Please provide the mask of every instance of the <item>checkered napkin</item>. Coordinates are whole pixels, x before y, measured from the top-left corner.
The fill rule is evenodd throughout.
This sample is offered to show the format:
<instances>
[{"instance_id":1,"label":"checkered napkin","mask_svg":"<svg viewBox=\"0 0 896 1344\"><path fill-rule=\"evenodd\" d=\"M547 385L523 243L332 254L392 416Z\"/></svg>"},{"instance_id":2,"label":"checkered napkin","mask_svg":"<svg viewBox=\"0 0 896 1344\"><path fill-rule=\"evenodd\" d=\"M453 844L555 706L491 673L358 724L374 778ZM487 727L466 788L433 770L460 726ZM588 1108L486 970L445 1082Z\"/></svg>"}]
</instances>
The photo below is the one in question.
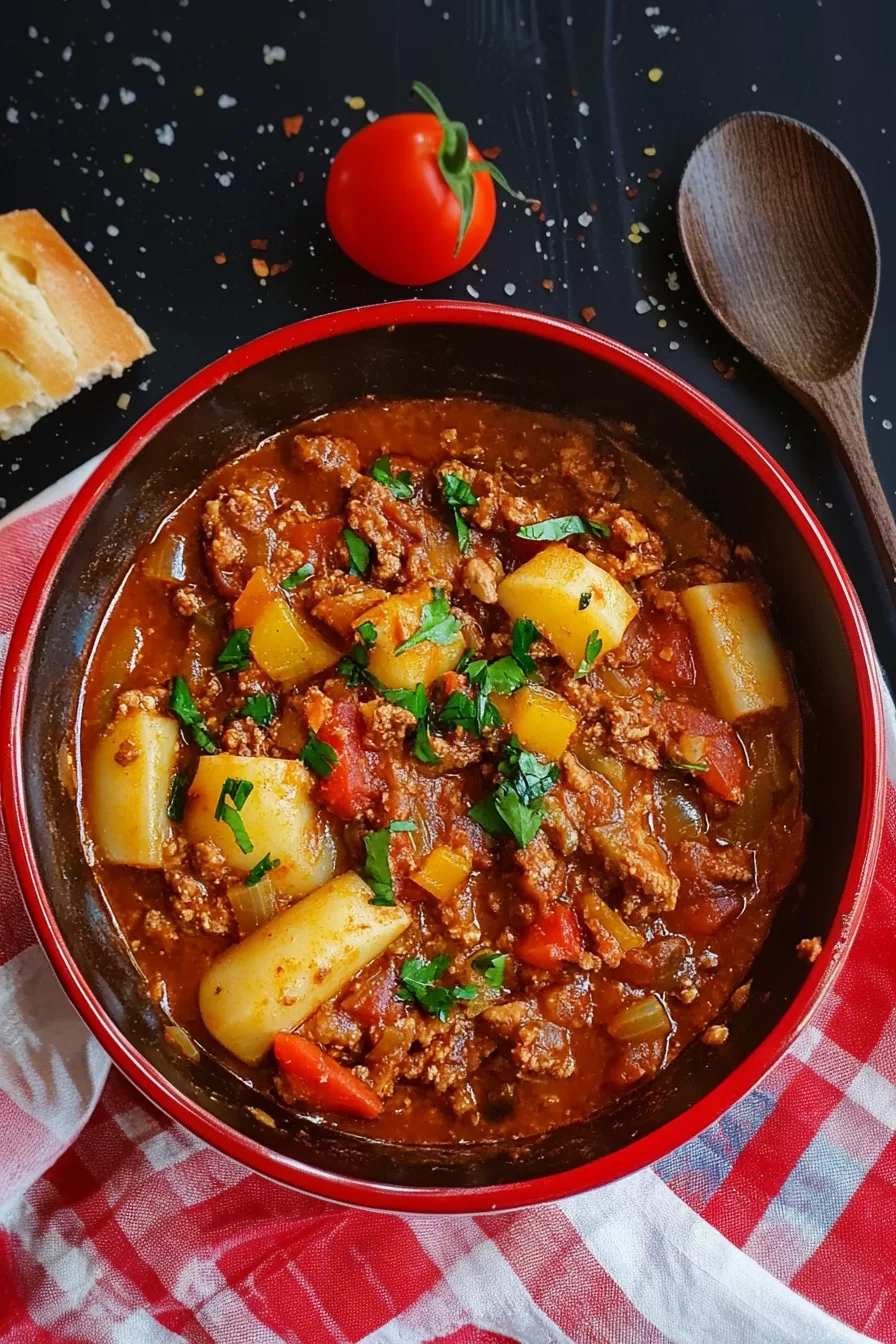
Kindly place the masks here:
<instances>
[{"instance_id":1,"label":"checkered napkin","mask_svg":"<svg viewBox=\"0 0 896 1344\"><path fill-rule=\"evenodd\" d=\"M0 830L0 1337L7 1341L89 1341L96 1344L339 1342L491 1344L508 1339L531 1344L838 1344L863 1338L896 1343L896 793L890 785L882 856L864 922L834 989L792 1050L763 1083L705 1133L655 1166L603 1190L530 1211L484 1217L406 1217L358 1212L299 1195L242 1169L157 1112L115 1071L58 986L28 923ZM86 468L8 519L1 528L0 657L34 565ZM890 705L890 747L896 744Z\"/></svg>"}]
</instances>

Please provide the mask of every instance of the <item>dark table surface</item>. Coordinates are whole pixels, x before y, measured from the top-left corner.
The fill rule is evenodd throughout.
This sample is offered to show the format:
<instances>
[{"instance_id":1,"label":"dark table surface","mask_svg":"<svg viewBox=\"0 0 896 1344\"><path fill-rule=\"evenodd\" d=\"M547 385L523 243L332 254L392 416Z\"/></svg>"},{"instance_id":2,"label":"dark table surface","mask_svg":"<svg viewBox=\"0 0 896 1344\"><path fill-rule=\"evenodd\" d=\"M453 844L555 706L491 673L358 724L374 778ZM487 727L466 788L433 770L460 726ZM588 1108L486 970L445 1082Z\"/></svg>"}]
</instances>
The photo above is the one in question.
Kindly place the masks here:
<instances>
[{"instance_id":1,"label":"dark table surface","mask_svg":"<svg viewBox=\"0 0 896 1344\"><path fill-rule=\"evenodd\" d=\"M766 108L808 121L837 144L861 175L878 222L885 261L880 301L866 369L865 412L872 448L888 494L896 499L894 348L896 341L896 280L888 264L896 195L891 152L896 133L896 7L891 0L693 0L453 0L154 0L43 0L10 9L0 50L0 211L35 206L59 229L152 337L158 351L116 381L108 380L0 448L0 507L12 509L114 440L162 394L233 345L310 314L408 294L360 272L339 253L323 225L323 191L328 163L346 136L374 116L408 108L410 80L420 78L436 89L451 115L466 120L479 147L501 146L500 165L513 185L543 202L543 221L509 201L476 265L427 292L513 304L580 321L582 308L595 308L594 327L654 356L706 392L744 425L785 465L829 529L862 595L886 662L895 648L887 600L844 475L808 418L704 311L683 264L674 222L674 199L685 158L706 130L735 111ZM262 284L250 268L250 239L269 238L268 260L291 260L291 270ZM298 137L285 137L281 118L301 113L306 120ZM647 226L640 245L627 240L633 220ZM726 381L712 361L737 371Z\"/></svg>"}]
</instances>

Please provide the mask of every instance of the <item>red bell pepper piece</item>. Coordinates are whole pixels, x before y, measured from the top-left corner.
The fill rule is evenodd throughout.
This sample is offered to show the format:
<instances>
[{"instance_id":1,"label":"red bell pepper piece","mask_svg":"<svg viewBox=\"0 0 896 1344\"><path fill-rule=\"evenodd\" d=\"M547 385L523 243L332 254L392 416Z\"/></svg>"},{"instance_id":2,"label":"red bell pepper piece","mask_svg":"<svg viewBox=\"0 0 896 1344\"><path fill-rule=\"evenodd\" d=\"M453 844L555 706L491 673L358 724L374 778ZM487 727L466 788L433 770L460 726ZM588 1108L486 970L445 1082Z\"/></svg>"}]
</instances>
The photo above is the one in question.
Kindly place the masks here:
<instances>
[{"instance_id":1,"label":"red bell pepper piece","mask_svg":"<svg viewBox=\"0 0 896 1344\"><path fill-rule=\"evenodd\" d=\"M275 1057L298 1099L321 1109L335 1111L365 1119L374 1119L382 1112L383 1102L371 1088L314 1043L300 1036L289 1033L279 1033L274 1040Z\"/></svg>"},{"instance_id":2,"label":"red bell pepper piece","mask_svg":"<svg viewBox=\"0 0 896 1344\"><path fill-rule=\"evenodd\" d=\"M686 703L671 700L662 703L661 711L664 722L672 739L672 753L674 757L674 737L686 734L704 738L703 762L707 767L706 771L694 772L694 777L723 799L732 802L740 802L749 776L749 770L743 748L731 725L704 710Z\"/></svg>"},{"instance_id":3,"label":"red bell pepper piece","mask_svg":"<svg viewBox=\"0 0 896 1344\"><path fill-rule=\"evenodd\" d=\"M550 970L556 969L565 961L576 960L583 951L582 935L574 912L569 905L556 904L553 909L542 915L532 923L516 945L516 955L522 960L541 969Z\"/></svg>"},{"instance_id":4,"label":"red bell pepper piece","mask_svg":"<svg viewBox=\"0 0 896 1344\"><path fill-rule=\"evenodd\" d=\"M318 794L323 805L342 819L349 820L360 818L369 806L381 786L375 771L375 759L363 746L363 718L357 705L351 700L335 703L332 711L318 733L319 740L333 748L337 756L337 761L328 777L319 779Z\"/></svg>"}]
</instances>

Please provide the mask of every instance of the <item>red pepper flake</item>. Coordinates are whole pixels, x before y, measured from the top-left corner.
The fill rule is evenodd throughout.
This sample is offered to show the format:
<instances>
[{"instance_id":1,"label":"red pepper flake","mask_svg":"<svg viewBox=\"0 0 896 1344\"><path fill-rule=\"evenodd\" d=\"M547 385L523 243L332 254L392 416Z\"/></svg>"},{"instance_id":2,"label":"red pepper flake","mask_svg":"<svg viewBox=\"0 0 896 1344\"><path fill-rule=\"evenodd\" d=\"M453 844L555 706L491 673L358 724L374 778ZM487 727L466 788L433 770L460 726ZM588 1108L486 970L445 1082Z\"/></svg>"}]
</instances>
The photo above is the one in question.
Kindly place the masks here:
<instances>
[{"instance_id":1,"label":"red pepper flake","mask_svg":"<svg viewBox=\"0 0 896 1344\"><path fill-rule=\"evenodd\" d=\"M483 157L488 160L494 161L499 157L502 151L500 146L495 145L480 151Z\"/></svg>"},{"instance_id":2,"label":"red pepper flake","mask_svg":"<svg viewBox=\"0 0 896 1344\"><path fill-rule=\"evenodd\" d=\"M304 180L304 171L300 171L297 175L297 181L300 185Z\"/></svg>"},{"instance_id":3,"label":"red pepper flake","mask_svg":"<svg viewBox=\"0 0 896 1344\"><path fill-rule=\"evenodd\" d=\"M727 367L725 361L720 358L715 358L712 362L715 369L720 373L724 374Z\"/></svg>"},{"instance_id":4,"label":"red pepper flake","mask_svg":"<svg viewBox=\"0 0 896 1344\"><path fill-rule=\"evenodd\" d=\"M633 199L637 197L639 193L637 188L631 187L627 187L625 190L625 194L628 199Z\"/></svg>"},{"instance_id":5,"label":"red pepper flake","mask_svg":"<svg viewBox=\"0 0 896 1344\"><path fill-rule=\"evenodd\" d=\"M225 254L222 251L214 255L214 260L216 264L221 265L225 264L227 259Z\"/></svg>"},{"instance_id":6,"label":"red pepper flake","mask_svg":"<svg viewBox=\"0 0 896 1344\"><path fill-rule=\"evenodd\" d=\"M579 96L577 89L571 87L570 92L570 96L575 98Z\"/></svg>"},{"instance_id":7,"label":"red pepper flake","mask_svg":"<svg viewBox=\"0 0 896 1344\"><path fill-rule=\"evenodd\" d=\"M542 287L548 292L552 292L554 288L554 279L546 278L542 280Z\"/></svg>"},{"instance_id":8,"label":"red pepper flake","mask_svg":"<svg viewBox=\"0 0 896 1344\"><path fill-rule=\"evenodd\" d=\"M545 212L541 211L538 216L540 222L545 222L547 217Z\"/></svg>"},{"instance_id":9,"label":"red pepper flake","mask_svg":"<svg viewBox=\"0 0 896 1344\"><path fill-rule=\"evenodd\" d=\"M256 276L263 278L269 276L270 270L268 264L263 258L253 257L251 260L252 268Z\"/></svg>"},{"instance_id":10,"label":"red pepper flake","mask_svg":"<svg viewBox=\"0 0 896 1344\"><path fill-rule=\"evenodd\" d=\"M656 168L651 170L647 173L647 177L652 180L658 180L662 175L662 169Z\"/></svg>"},{"instance_id":11,"label":"red pepper flake","mask_svg":"<svg viewBox=\"0 0 896 1344\"><path fill-rule=\"evenodd\" d=\"M726 371L723 376L726 380L731 381L736 378L736 368L732 365Z\"/></svg>"},{"instance_id":12,"label":"red pepper flake","mask_svg":"<svg viewBox=\"0 0 896 1344\"><path fill-rule=\"evenodd\" d=\"M273 263L270 268L270 274L272 277L285 272L289 271L293 264L291 260L280 263Z\"/></svg>"},{"instance_id":13,"label":"red pepper flake","mask_svg":"<svg viewBox=\"0 0 896 1344\"><path fill-rule=\"evenodd\" d=\"M596 310L590 306L586 306L581 309L581 317L586 323L590 323L596 316Z\"/></svg>"},{"instance_id":14,"label":"red pepper flake","mask_svg":"<svg viewBox=\"0 0 896 1344\"><path fill-rule=\"evenodd\" d=\"M588 208L590 214L595 215L598 210L597 204L591 203Z\"/></svg>"},{"instance_id":15,"label":"red pepper flake","mask_svg":"<svg viewBox=\"0 0 896 1344\"><path fill-rule=\"evenodd\" d=\"M302 128L304 120L304 115L297 115L282 118L282 124L284 132L287 137L292 137L298 135Z\"/></svg>"},{"instance_id":16,"label":"red pepper flake","mask_svg":"<svg viewBox=\"0 0 896 1344\"><path fill-rule=\"evenodd\" d=\"M268 245L268 239L255 238L257 239L252 239L250 245L253 250L263 251L267 249Z\"/></svg>"},{"instance_id":17,"label":"red pepper flake","mask_svg":"<svg viewBox=\"0 0 896 1344\"><path fill-rule=\"evenodd\" d=\"M726 380L730 381L736 379L736 370L733 364L728 366L724 360L720 358L715 358L712 362L714 367Z\"/></svg>"},{"instance_id":18,"label":"red pepper flake","mask_svg":"<svg viewBox=\"0 0 896 1344\"><path fill-rule=\"evenodd\" d=\"M530 199L527 204L530 211L533 215L537 215L542 209L542 201L535 199Z\"/></svg>"},{"instance_id":19,"label":"red pepper flake","mask_svg":"<svg viewBox=\"0 0 896 1344\"><path fill-rule=\"evenodd\" d=\"M581 244L585 242L585 237L583 233L576 234L576 241Z\"/></svg>"}]
</instances>

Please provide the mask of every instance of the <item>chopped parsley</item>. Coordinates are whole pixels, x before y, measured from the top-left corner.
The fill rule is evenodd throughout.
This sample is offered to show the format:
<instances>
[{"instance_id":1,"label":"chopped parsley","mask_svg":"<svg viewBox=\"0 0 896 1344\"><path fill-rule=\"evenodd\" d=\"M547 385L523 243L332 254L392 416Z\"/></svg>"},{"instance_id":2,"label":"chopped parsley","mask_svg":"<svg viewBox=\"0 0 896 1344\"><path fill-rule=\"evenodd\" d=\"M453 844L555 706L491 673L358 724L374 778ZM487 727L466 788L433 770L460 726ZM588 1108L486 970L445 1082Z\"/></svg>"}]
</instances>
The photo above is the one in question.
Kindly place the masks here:
<instances>
[{"instance_id":1,"label":"chopped parsley","mask_svg":"<svg viewBox=\"0 0 896 1344\"><path fill-rule=\"evenodd\" d=\"M461 507L474 507L479 501L466 481L459 476L449 473L441 473L443 495L447 504L452 511L458 541L461 552L466 551L469 545L470 537L470 527L460 513Z\"/></svg>"},{"instance_id":2,"label":"chopped parsley","mask_svg":"<svg viewBox=\"0 0 896 1344\"><path fill-rule=\"evenodd\" d=\"M392 475L389 457L384 455L377 460L370 469L370 476L377 482L388 488L396 499L405 500L410 499L413 494L413 486L410 472L406 470L401 472L396 476Z\"/></svg>"},{"instance_id":3,"label":"chopped parsley","mask_svg":"<svg viewBox=\"0 0 896 1344\"><path fill-rule=\"evenodd\" d=\"M585 648L584 656L574 675L574 679L580 679L586 676L591 669L602 648L602 640L597 629L594 629L588 637Z\"/></svg>"},{"instance_id":4,"label":"chopped parsley","mask_svg":"<svg viewBox=\"0 0 896 1344\"><path fill-rule=\"evenodd\" d=\"M429 736L427 715L423 714L418 720L415 732L414 745L414 756L424 764L435 765L441 765L441 757L434 751Z\"/></svg>"},{"instance_id":5,"label":"chopped parsley","mask_svg":"<svg viewBox=\"0 0 896 1344\"><path fill-rule=\"evenodd\" d=\"M581 592L578 604L578 610L585 610L591 603L593 594L590 592Z\"/></svg>"},{"instance_id":6,"label":"chopped parsley","mask_svg":"<svg viewBox=\"0 0 896 1344\"><path fill-rule=\"evenodd\" d=\"M250 887L257 885L265 875L280 866L280 859L271 859L270 851L250 870L246 877L244 885Z\"/></svg>"},{"instance_id":7,"label":"chopped parsley","mask_svg":"<svg viewBox=\"0 0 896 1344\"><path fill-rule=\"evenodd\" d=\"M440 645L448 644L461 630L460 620L451 613L448 601L442 589L432 588L432 601L423 604L420 626L417 631L394 650L397 656L425 641Z\"/></svg>"},{"instance_id":8,"label":"chopped parsley","mask_svg":"<svg viewBox=\"0 0 896 1344\"><path fill-rule=\"evenodd\" d=\"M360 874L375 893L368 903L377 906L392 906L396 905L391 871L389 863L389 851L391 834L395 832L416 830L416 823L412 821L393 821L386 828L370 833L364 837L366 860Z\"/></svg>"},{"instance_id":9,"label":"chopped parsley","mask_svg":"<svg viewBox=\"0 0 896 1344\"><path fill-rule=\"evenodd\" d=\"M569 515L546 520L525 526L517 531L517 536L522 539L536 541L555 541L574 535L591 533L602 538L609 538L611 529L605 524L585 519L577 515Z\"/></svg>"},{"instance_id":10,"label":"chopped parsley","mask_svg":"<svg viewBox=\"0 0 896 1344\"><path fill-rule=\"evenodd\" d=\"M359 577L366 577L369 568L371 555L371 546L352 529L347 527L343 531L342 535L349 554L349 574Z\"/></svg>"},{"instance_id":11,"label":"chopped parsley","mask_svg":"<svg viewBox=\"0 0 896 1344\"><path fill-rule=\"evenodd\" d=\"M226 721L238 718L250 718L260 727L268 727L276 714L276 698L270 693L258 693L247 698L243 705L230 711L226 717Z\"/></svg>"},{"instance_id":12,"label":"chopped parsley","mask_svg":"<svg viewBox=\"0 0 896 1344\"><path fill-rule=\"evenodd\" d=\"M506 748L499 764L499 771L503 777L509 780L514 790L524 804L529 805L541 798L554 786L559 778L559 768L556 764L541 761L534 753L522 749L517 738L513 736Z\"/></svg>"},{"instance_id":13,"label":"chopped parsley","mask_svg":"<svg viewBox=\"0 0 896 1344\"><path fill-rule=\"evenodd\" d=\"M183 820L188 789L188 782L186 773L178 773L173 776L171 783L167 808L167 816L173 822L179 822Z\"/></svg>"},{"instance_id":14,"label":"chopped parsley","mask_svg":"<svg viewBox=\"0 0 896 1344\"><path fill-rule=\"evenodd\" d=\"M376 641L378 633L376 628L371 621L363 621L357 629L357 633L366 647L371 647Z\"/></svg>"},{"instance_id":15,"label":"chopped parsley","mask_svg":"<svg viewBox=\"0 0 896 1344\"><path fill-rule=\"evenodd\" d=\"M537 834L543 819L542 800L559 779L559 769L556 765L540 761L534 753L522 750L516 737L512 737L498 765L503 781L494 792L483 799L470 810L468 815L493 836L512 835L520 847L525 847Z\"/></svg>"},{"instance_id":16,"label":"chopped parsley","mask_svg":"<svg viewBox=\"0 0 896 1344\"><path fill-rule=\"evenodd\" d=\"M215 820L224 822L231 830L238 846L244 854L251 853L254 848L239 814L253 789L253 784L246 780L228 777L222 787L215 813Z\"/></svg>"},{"instance_id":17,"label":"chopped parsley","mask_svg":"<svg viewBox=\"0 0 896 1344\"><path fill-rule=\"evenodd\" d=\"M370 675L367 671L369 657L365 645L359 642L354 645L348 654L341 658L337 666L337 673L343 677L350 688L357 687L364 679Z\"/></svg>"},{"instance_id":18,"label":"chopped parsley","mask_svg":"<svg viewBox=\"0 0 896 1344\"><path fill-rule=\"evenodd\" d=\"M527 676L515 658L511 656L506 656L486 665L484 671L479 674L479 679L486 693L509 694L525 685Z\"/></svg>"},{"instance_id":19,"label":"chopped parsley","mask_svg":"<svg viewBox=\"0 0 896 1344\"><path fill-rule=\"evenodd\" d=\"M474 695L470 697L460 691L452 692L439 715L439 722L449 728L458 727L480 738L486 729L500 727L503 721L497 707L491 702L482 686L474 683Z\"/></svg>"},{"instance_id":20,"label":"chopped parsley","mask_svg":"<svg viewBox=\"0 0 896 1344\"><path fill-rule=\"evenodd\" d=\"M418 958L412 958L405 961L399 974L401 983L395 994L402 1002L414 1003L441 1021L447 1021L449 1013L455 1002L474 999L477 992L475 986L438 986L433 983L442 977L450 964L450 955L443 955L429 961Z\"/></svg>"},{"instance_id":21,"label":"chopped parsley","mask_svg":"<svg viewBox=\"0 0 896 1344\"><path fill-rule=\"evenodd\" d=\"M487 985L493 988L502 988L505 969L508 958L508 954L488 953L477 955L471 962L472 968L480 972Z\"/></svg>"},{"instance_id":22,"label":"chopped parsley","mask_svg":"<svg viewBox=\"0 0 896 1344\"><path fill-rule=\"evenodd\" d=\"M299 755L299 760L316 774L325 779L330 777L338 761L338 754L331 745L321 740L314 731L310 729L307 741Z\"/></svg>"},{"instance_id":23,"label":"chopped parsley","mask_svg":"<svg viewBox=\"0 0 896 1344\"><path fill-rule=\"evenodd\" d=\"M670 759L668 763L672 767L683 771L700 772L704 772L708 771L709 767L708 763L704 761L696 762L691 762L680 759Z\"/></svg>"},{"instance_id":24,"label":"chopped parsley","mask_svg":"<svg viewBox=\"0 0 896 1344\"><path fill-rule=\"evenodd\" d=\"M289 592L305 584L314 575L314 566L309 562L294 571L281 580L280 586L284 591Z\"/></svg>"},{"instance_id":25,"label":"chopped parsley","mask_svg":"<svg viewBox=\"0 0 896 1344\"><path fill-rule=\"evenodd\" d=\"M536 673L536 665L529 652L531 645L540 638L540 633L533 622L527 618L514 621L511 637L511 648L512 656L519 665L523 672L529 675Z\"/></svg>"},{"instance_id":26,"label":"chopped parsley","mask_svg":"<svg viewBox=\"0 0 896 1344\"><path fill-rule=\"evenodd\" d=\"M251 664L249 651L251 632L250 628L241 628L233 631L227 640L218 657L215 666L216 671L242 671L248 669Z\"/></svg>"},{"instance_id":27,"label":"chopped parsley","mask_svg":"<svg viewBox=\"0 0 896 1344\"><path fill-rule=\"evenodd\" d=\"M186 682L180 675L173 678L169 700L169 707L179 720L185 729L189 730L194 740L202 752L208 754L216 754L217 748L193 699Z\"/></svg>"}]
</instances>

